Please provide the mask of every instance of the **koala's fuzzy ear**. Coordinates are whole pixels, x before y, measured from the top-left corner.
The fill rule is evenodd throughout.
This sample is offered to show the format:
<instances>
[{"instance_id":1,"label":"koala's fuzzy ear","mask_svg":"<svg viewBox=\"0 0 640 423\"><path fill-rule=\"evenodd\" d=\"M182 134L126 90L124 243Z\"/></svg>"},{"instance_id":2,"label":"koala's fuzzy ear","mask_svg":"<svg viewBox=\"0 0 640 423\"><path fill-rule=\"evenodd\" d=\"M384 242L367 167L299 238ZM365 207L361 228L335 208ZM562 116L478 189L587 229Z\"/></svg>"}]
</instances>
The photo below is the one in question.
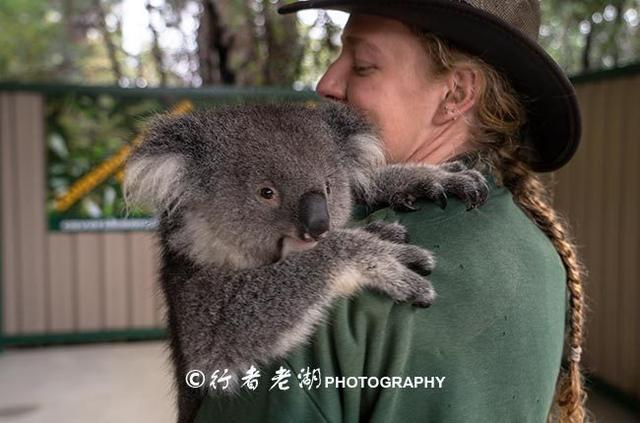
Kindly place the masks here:
<instances>
[{"instance_id":1,"label":"koala's fuzzy ear","mask_svg":"<svg viewBox=\"0 0 640 423\"><path fill-rule=\"evenodd\" d=\"M181 120L168 116L160 116L151 123L142 142L134 148L126 163L123 190L126 205L128 209L137 206L150 207L156 211L171 211L179 204L184 192L186 161L184 156L176 150L175 134Z\"/></svg>"},{"instance_id":2,"label":"koala's fuzzy ear","mask_svg":"<svg viewBox=\"0 0 640 423\"><path fill-rule=\"evenodd\" d=\"M356 190L361 189L366 191L373 171L386 163L382 141L374 127L360 112L347 105L331 101L322 103L319 107L321 115L330 128L343 154L348 168L352 170L352 181Z\"/></svg>"},{"instance_id":3,"label":"koala's fuzzy ear","mask_svg":"<svg viewBox=\"0 0 640 423\"><path fill-rule=\"evenodd\" d=\"M182 156L175 154L152 155L148 156L136 155L128 161L125 170L125 178L123 186L124 198L128 209L137 206L150 207L157 211L170 211L177 207L182 196L185 164Z\"/></svg>"}]
</instances>

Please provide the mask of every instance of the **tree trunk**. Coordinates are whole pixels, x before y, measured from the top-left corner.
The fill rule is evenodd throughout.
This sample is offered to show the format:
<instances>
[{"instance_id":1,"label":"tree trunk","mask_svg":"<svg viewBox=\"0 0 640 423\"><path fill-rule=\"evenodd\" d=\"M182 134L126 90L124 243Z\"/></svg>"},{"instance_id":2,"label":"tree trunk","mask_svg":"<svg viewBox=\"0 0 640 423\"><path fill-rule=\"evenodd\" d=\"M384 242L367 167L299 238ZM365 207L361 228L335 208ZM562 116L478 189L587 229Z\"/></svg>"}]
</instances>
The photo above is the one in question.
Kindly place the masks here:
<instances>
[{"instance_id":1,"label":"tree trunk","mask_svg":"<svg viewBox=\"0 0 640 423\"><path fill-rule=\"evenodd\" d=\"M158 32L152 23L151 14L156 8L150 4L149 0L147 0L146 7L149 14L149 20L148 27L152 34L152 47L151 52L154 60L156 71L158 75L161 87L165 87L167 84L167 74L165 68L162 51L159 45L159 36Z\"/></svg>"},{"instance_id":2,"label":"tree trunk","mask_svg":"<svg viewBox=\"0 0 640 423\"><path fill-rule=\"evenodd\" d=\"M582 72L586 72L586 71L590 70L591 66L590 59L590 53L591 49L594 30L595 26L593 24L590 31L585 35L585 44L582 53Z\"/></svg>"},{"instance_id":3,"label":"tree trunk","mask_svg":"<svg viewBox=\"0 0 640 423\"><path fill-rule=\"evenodd\" d=\"M265 27L266 56L265 65L265 85L289 86L298 75L304 50L300 42L295 15L281 16L276 14L277 7L281 5L279 0L278 3L266 2L264 9Z\"/></svg>"},{"instance_id":4,"label":"tree trunk","mask_svg":"<svg viewBox=\"0 0 640 423\"><path fill-rule=\"evenodd\" d=\"M620 53L619 45L618 43L619 35L625 24L623 17L626 1L624 0L620 0L611 4L615 8L616 12L615 26L611 34L610 43L613 50L612 55L614 62L614 67L617 67L619 65Z\"/></svg>"},{"instance_id":5,"label":"tree trunk","mask_svg":"<svg viewBox=\"0 0 640 423\"><path fill-rule=\"evenodd\" d=\"M65 0L63 3L63 16L65 27L65 37L67 42L63 50L63 60L59 69L59 73L62 79L67 81L72 79L72 75L75 70L72 48L77 41L76 36L76 32L74 22L74 0Z\"/></svg>"},{"instance_id":6,"label":"tree trunk","mask_svg":"<svg viewBox=\"0 0 640 423\"><path fill-rule=\"evenodd\" d=\"M101 4L100 0L94 0L94 5L98 15L98 24L99 28L102 33L105 43L111 65L112 71L117 85L123 76L120 64L117 57L116 47L111 36L111 34L108 30L106 22L106 14Z\"/></svg>"},{"instance_id":7,"label":"tree trunk","mask_svg":"<svg viewBox=\"0 0 640 423\"><path fill-rule=\"evenodd\" d=\"M229 56L231 49L232 41L232 37L227 36L218 6L214 0L202 0L203 9L200 18L200 25L198 31L198 50L199 72L203 85L224 84L234 84L235 80L235 75L229 67Z\"/></svg>"}]
</instances>

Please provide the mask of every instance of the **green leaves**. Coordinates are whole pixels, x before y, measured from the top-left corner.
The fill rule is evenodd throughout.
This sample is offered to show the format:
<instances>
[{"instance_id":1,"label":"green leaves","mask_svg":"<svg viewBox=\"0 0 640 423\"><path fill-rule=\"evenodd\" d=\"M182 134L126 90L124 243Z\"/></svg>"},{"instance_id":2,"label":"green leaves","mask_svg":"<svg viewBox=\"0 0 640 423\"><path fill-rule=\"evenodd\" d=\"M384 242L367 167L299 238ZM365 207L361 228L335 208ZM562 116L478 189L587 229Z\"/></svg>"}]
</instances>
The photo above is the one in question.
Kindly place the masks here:
<instances>
[{"instance_id":1,"label":"green leaves","mask_svg":"<svg viewBox=\"0 0 640 423\"><path fill-rule=\"evenodd\" d=\"M578 74L594 70L619 66L640 60L640 26L637 19L632 18L640 13L640 0L543 0L541 4L542 10L542 25L540 33L540 42L550 55L570 74Z\"/></svg>"}]
</instances>

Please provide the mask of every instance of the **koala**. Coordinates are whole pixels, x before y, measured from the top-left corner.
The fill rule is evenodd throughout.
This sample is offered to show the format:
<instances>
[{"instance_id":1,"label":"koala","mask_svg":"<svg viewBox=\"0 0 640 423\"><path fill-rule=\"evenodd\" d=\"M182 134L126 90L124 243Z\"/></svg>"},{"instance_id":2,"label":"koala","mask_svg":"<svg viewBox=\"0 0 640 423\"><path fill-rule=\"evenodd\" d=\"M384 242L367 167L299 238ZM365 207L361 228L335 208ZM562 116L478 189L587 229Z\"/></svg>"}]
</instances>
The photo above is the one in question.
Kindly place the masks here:
<instances>
[{"instance_id":1,"label":"koala","mask_svg":"<svg viewBox=\"0 0 640 423\"><path fill-rule=\"evenodd\" d=\"M431 252L407 243L407 232L400 224L376 222L360 229L346 227L354 201L373 207L384 205L402 209L415 209L415 199L426 198L445 203L447 193L461 198L472 208L484 202L488 190L481 174L457 162L441 166L415 165L385 165L384 152L373 126L355 110L334 102L315 107L299 104L271 104L221 107L181 116L159 116L149 127L142 143L133 150L126 167L124 190L128 205L151 205L158 215L161 258L160 286L167 305L167 323L178 398L178 422L192 422L208 386L200 390L187 387L185 376L189 370L198 369L208 376L217 369L232 376L230 392L237 392L240 376L253 365L258 366L282 357L308 340L315 326L324 319L330 306L337 298L350 296L367 286L400 301L427 308L437 295L426 277L435 264Z\"/></svg>"}]
</instances>

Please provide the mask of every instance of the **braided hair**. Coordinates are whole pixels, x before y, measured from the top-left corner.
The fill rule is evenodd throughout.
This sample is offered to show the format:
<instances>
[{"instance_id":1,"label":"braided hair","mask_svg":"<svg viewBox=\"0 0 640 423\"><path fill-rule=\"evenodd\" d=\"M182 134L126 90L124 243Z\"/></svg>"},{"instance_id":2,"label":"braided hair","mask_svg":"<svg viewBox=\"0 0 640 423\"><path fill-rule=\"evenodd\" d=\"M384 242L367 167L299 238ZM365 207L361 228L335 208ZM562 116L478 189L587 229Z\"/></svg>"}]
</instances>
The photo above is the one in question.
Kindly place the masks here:
<instances>
[{"instance_id":1,"label":"braided hair","mask_svg":"<svg viewBox=\"0 0 640 423\"><path fill-rule=\"evenodd\" d=\"M488 167L499 183L509 189L518 205L550 240L560 256L565 268L567 277L566 283L570 296L569 325L567 338L568 352L567 368L561 372L556 389L554 405L550 411L548 422L577 423L586 421L585 403L586 399L580 367L582 347L584 341L585 297L583 290L584 268L580 261L574 244L569 236L568 225L551 206L549 194L543 182L522 159L528 147L519 141L519 131L526 121L526 113L523 102L506 78L478 57L459 50L446 41L414 26L412 31L420 40L430 60L432 78L442 78L455 68L463 64L477 70L480 81L477 93L478 98L473 116L469 123L471 139L479 166Z\"/></svg>"}]
</instances>

